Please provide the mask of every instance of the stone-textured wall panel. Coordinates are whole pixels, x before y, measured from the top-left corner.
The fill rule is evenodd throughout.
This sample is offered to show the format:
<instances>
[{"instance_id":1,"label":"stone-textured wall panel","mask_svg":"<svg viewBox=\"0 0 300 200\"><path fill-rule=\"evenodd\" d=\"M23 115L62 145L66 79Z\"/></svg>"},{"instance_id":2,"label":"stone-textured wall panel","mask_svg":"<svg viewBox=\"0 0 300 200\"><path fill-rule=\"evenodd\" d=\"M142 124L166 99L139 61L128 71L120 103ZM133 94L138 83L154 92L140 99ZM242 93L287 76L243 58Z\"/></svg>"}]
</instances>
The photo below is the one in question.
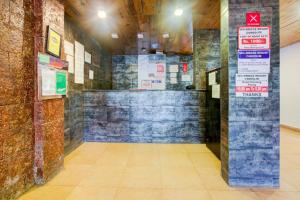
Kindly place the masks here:
<instances>
[{"instance_id":1,"label":"stone-textured wall panel","mask_svg":"<svg viewBox=\"0 0 300 200\"><path fill-rule=\"evenodd\" d=\"M84 105L85 114L84 117L84 133L86 141L115 142L157 143L199 143L204 141L205 123L205 109L200 106L200 98L202 91L97 91L93 92L85 92ZM188 98L183 98L185 94ZM177 101L176 97L181 99Z\"/></svg>"}]
</instances>

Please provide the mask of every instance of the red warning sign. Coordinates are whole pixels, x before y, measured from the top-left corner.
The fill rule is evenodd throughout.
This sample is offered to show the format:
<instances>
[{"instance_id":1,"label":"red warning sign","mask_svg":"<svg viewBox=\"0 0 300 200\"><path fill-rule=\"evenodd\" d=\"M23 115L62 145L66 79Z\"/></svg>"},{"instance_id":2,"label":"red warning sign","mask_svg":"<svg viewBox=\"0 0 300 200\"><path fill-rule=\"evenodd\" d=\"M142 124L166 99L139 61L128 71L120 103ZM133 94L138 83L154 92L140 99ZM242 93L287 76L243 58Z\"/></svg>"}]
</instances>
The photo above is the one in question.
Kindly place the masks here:
<instances>
[{"instance_id":1,"label":"red warning sign","mask_svg":"<svg viewBox=\"0 0 300 200\"><path fill-rule=\"evenodd\" d=\"M260 26L261 22L261 14L257 12L249 12L251 13L246 13L246 22L247 26Z\"/></svg>"}]
</instances>

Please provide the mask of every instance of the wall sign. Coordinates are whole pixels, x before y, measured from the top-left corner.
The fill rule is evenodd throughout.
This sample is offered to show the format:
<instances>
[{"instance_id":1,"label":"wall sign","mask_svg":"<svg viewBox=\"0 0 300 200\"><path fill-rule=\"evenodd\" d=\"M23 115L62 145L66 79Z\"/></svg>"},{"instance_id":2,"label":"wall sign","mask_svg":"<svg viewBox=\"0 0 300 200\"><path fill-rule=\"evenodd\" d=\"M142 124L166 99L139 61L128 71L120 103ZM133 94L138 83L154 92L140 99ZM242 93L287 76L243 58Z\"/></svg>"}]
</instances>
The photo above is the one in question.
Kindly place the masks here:
<instances>
[{"instance_id":1,"label":"wall sign","mask_svg":"<svg viewBox=\"0 0 300 200\"><path fill-rule=\"evenodd\" d=\"M46 48L46 52L50 54L59 58L60 58L61 52L61 40L62 36L57 32L54 30L49 26L48 25L47 43Z\"/></svg>"},{"instance_id":2,"label":"wall sign","mask_svg":"<svg viewBox=\"0 0 300 200\"><path fill-rule=\"evenodd\" d=\"M178 73L179 72L179 68L178 65L170 65L169 68L169 72Z\"/></svg>"},{"instance_id":3,"label":"wall sign","mask_svg":"<svg viewBox=\"0 0 300 200\"><path fill-rule=\"evenodd\" d=\"M270 27L252 27L248 26L250 27L239 27L238 32L238 49L243 50L265 50L270 49Z\"/></svg>"},{"instance_id":4,"label":"wall sign","mask_svg":"<svg viewBox=\"0 0 300 200\"><path fill-rule=\"evenodd\" d=\"M261 18L261 14L258 12L248 12L250 13L246 13L246 22L247 26L260 26Z\"/></svg>"},{"instance_id":5,"label":"wall sign","mask_svg":"<svg viewBox=\"0 0 300 200\"><path fill-rule=\"evenodd\" d=\"M268 97L269 88L268 83L268 74L236 74L236 88L235 86L236 97Z\"/></svg>"},{"instance_id":6,"label":"wall sign","mask_svg":"<svg viewBox=\"0 0 300 200\"><path fill-rule=\"evenodd\" d=\"M183 63L183 73L187 73L188 71L188 63Z\"/></svg>"},{"instance_id":7,"label":"wall sign","mask_svg":"<svg viewBox=\"0 0 300 200\"><path fill-rule=\"evenodd\" d=\"M84 52L84 46L80 43L76 41L75 42L75 60L74 77L74 82L80 84L84 84Z\"/></svg>"},{"instance_id":8,"label":"wall sign","mask_svg":"<svg viewBox=\"0 0 300 200\"><path fill-rule=\"evenodd\" d=\"M91 64L92 60L92 58L91 54L86 51L85 52L85 59L84 59L86 63Z\"/></svg>"},{"instance_id":9,"label":"wall sign","mask_svg":"<svg viewBox=\"0 0 300 200\"><path fill-rule=\"evenodd\" d=\"M270 73L270 50L239 50L238 53L238 73L251 73L266 74Z\"/></svg>"}]
</instances>

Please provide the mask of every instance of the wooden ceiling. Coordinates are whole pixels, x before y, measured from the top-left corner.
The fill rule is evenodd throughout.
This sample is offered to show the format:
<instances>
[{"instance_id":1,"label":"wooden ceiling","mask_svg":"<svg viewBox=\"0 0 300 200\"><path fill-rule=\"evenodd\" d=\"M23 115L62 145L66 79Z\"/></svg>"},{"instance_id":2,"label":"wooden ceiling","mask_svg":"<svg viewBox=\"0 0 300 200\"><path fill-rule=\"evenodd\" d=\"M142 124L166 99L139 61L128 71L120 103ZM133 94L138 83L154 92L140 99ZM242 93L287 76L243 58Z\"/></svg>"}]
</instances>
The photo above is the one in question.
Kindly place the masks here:
<instances>
[{"instance_id":1,"label":"wooden ceiling","mask_svg":"<svg viewBox=\"0 0 300 200\"><path fill-rule=\"evenodd\" d=\"M192 37L193 29L220 29L220 0L66 0L65 7L66 13L72 17L82 28L93 36L107 49L113 54L143 54L143 47L149 51L156 49L169 53L192 54L193 50L193 39ZM280 0L280 15L281 47L287 46L300 41L300 0ZM184 9L184 13L182 17L175 17L174 12L177 6ZM105 10L107 13L107 19L98 19L97 14L98 10ZM118 33L120 39L111 39L111 33ZM164 39L162 36L163 33L170 33L170 39ZM138 39L136 33L144 33L144 39Z\"/></svg>"},{"instance_id":2,"label":"wooden ceiling","mask_svg":"<svg viewBox=\"0 0 300 200\"><path fill-rule=\"evenodd\" d=\"M67 0L65 6L66 13L72 17L80 26L95 37L103 46L114 54L128 54L145 53L141 51L144 48L150 51L157 49L168 53L193 54L193 29L219 29L220 23L219 17L220 15L220 4L219 0ZM98 19L97 14L98 10L105 10L107 13L107 19ZM184 12L181 17L174 16L174 12L177 7L183 8ZM117 33L120 39L111 39L111 33ZM144 39L138 39L136 33L144 33ZM162 36L163 33L169 33L170 38L165 40Z\"/></svg>"},{"instance_id":3,"label":"wooden ceiling","mask_svg":"<svg viewBox=\"0 0 300 200\"><path fill-rule=\"evenodd\" d=\"M281 47L284 47L295 43L300 41L300 0L280 0L280 29Z\"/></svg>"}]
</instances>

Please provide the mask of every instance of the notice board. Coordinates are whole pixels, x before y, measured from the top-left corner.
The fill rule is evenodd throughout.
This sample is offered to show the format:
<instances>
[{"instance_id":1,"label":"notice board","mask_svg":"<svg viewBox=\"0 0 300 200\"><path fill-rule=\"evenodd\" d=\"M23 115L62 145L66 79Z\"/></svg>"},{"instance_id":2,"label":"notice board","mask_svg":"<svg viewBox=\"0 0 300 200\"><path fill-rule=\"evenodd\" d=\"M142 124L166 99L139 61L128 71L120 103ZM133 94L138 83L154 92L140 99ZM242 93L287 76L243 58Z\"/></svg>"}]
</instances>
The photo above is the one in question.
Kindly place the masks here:
<instances>
[{"instance_id":1,"label":"notice board","mask_svg":"<svg viewBox=\"0 0 300 200\"><path fill-rule=\"evenodd\" d=\"M139 89L158 90L162 90L166 89L166 56L164 55L158 54L160 55L139 55L138 58L138 87Z\"/></svg>"},{"instance_id":2,"label":"notice board","mask_svg":"<svg viewBox=\"0 0 300 200\"><path fill-rule=\"evenodd\" d=\"M45 54L39 53L38 56L38 83L39 99L41 100L58 98L62 98L62 96L67 95L67 90L68 72L67 74L68 67L68 63L52 56Z\"/></svg>"}]
</instances>

